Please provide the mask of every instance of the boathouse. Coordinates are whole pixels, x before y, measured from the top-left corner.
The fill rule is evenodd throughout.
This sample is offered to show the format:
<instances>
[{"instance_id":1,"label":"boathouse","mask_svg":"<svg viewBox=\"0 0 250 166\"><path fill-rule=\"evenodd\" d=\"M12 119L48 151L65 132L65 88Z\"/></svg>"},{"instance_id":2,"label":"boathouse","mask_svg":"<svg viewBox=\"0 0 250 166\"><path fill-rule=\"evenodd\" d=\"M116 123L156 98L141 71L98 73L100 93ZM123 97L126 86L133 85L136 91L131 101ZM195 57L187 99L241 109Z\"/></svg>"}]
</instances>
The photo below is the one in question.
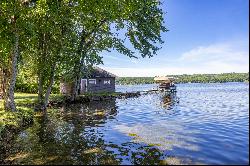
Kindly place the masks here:
<instances>
[{"instance_id":1,"label":"boathouse","mask_svg":"<svg viewBox=\"0 0 250 166\"><path fill-rule=\"evenodd\" d=\"M157 88L157 89L161 91L176 92L176 87L174 83L175 78L174 77L170 77L163 76L159 77L155 77L154 80L154 81L159 84Z\"/></svg>"},{"instance_id":2,"label":"boathouse","mask_svg":"<svg viewBox=\"0 0 250 166\"><path fill-rule=\"evenodd\" d=\"M87 92L95 93L100 92L115 92L115 79L117 76L105 70L98 67L93 67L93 69L89 72L88 77L85 77L81 78L79 89L78 89L80 94L83 94ZM60 87L60 92L63 94L71 94L73 90L73 87L74 83L70 83L62 81L61 80Z\"/></svg>"}]
</instances>

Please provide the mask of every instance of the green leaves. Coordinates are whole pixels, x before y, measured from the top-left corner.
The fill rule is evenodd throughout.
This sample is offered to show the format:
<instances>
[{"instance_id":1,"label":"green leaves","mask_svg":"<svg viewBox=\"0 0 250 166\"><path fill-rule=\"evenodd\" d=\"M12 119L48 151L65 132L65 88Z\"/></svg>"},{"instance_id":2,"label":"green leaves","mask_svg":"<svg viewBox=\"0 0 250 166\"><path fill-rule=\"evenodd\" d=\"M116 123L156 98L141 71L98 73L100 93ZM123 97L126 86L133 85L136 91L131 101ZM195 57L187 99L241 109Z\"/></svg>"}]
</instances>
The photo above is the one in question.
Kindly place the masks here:
<instances>
[{"instance_id":1,"label":"green leaves","mask_svg":"<svg viewBox=\"0 0 250 166\"><path fill-rule=\"evenodd\" d=\"M0 65L9 69L10 53L13 46L14 32L18 32L20 39L20 48L19 67L20 75L27 75L22 72L27 72L33 79L32 91L34 91L33 87L38 87L36 79L40 79L41 89L44 93L47 87L51 85L50 81L54 74L58 85L59 79L68 73L72 79L81 72L81 68L89 67L103 63L100 53L104 51L117 50L119 53L132 58L137 58L135 53L139 52L142 57L151 57L155 55L159 49L160 44L163 42L161 38L161 33L167 31L163 24L163 13L160 7L160 2L157 0L64 0L30 0L26 1L20 0L2 0L0 3ZM16 26L12 25L14 20Z\"/></svg>"}]
</instances>

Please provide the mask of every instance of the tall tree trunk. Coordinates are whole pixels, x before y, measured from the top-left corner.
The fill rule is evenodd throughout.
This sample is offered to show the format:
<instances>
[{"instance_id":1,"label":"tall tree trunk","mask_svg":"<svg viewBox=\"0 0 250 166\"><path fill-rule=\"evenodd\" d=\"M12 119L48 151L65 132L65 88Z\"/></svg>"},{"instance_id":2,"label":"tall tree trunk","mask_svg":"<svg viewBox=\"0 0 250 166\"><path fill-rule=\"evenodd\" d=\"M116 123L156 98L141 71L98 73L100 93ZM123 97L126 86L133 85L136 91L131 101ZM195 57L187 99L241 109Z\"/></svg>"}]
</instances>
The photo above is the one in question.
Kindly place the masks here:
<instances>
[{"instance_id":1,"label":"tall tree trunk","mask_svg":"<svg viewBox=\"0 0 250 166\"><path fill-rule=\"evenodd\" d=\"M77 53L79 57L81 57L76 63L74 67L74 72L73 70L75 78L73 83L74 83L72 90L71 99L71 101L75 101L75 100L78 95L78 91L79 85L78 85L81 74L81 67L83 62L82 57L82 53L84 45L85 45L87 34L83 28L81 34L81 39L79 45L79 47Z\"/></svg>"},{"instance_id":2,"label":"tall tree trunk","mask_svg":"<svg viewBox=\"0 0 250 166\"><path fill-rule=\"evenodd\" d=\"M71 101L75 101L77 96L79 95L79 91L81 79L81 75L83 64L83 57L79 64L77 64L76 63L74 72L75 76L75 79L73 83L74 83L72 90L71 99Z\"/></svg>"},{"instance_id":3,"label":"tall tree trunk","mask_svg":"<svg viewBox=\"0 0 250 166\"><path fill-rule=\"evenodd\" d=\"M0 67L0 98L1 100L3 96L4 86L4 76L3 67Z\"/></svg>"},{"instance_id":4,"label":"tall tree trunk","mask_svg":"<svg viewBox=\"0 0 250 166\"><path fill-rule=\"evenodd\" d=\"M42 104L44 96L43 95L43 81L44 83L42 71L39 71L38 84L39 88L38 86L38 104Z\"/></svg>"},{"instance_id":5,"label":"tall tree trunk","mask_svg":"<svg viewBox=\"0 0 250 166\"><path fill-rule=\"evenodd\" d=\"M2 77L3 75L2 80L2 97L4 100L4 102L7 97L7 89L8 85L7 87L9 80L9 69L7 69L3 67L2 70Z\"/></svg>"},{"instance_id":6,"label":"tall tree trunk","mask_svg":"<svg viewBox=\"0 0 250 166\"><path fill-rule=\"evenodd\" d=\"M78 73L76 73L77 75L75 78L74 82L73 83L72 92L71 97L71 101L75 101L77 96L78 96L78 91L79 85L78 87L79 80L78 82L80 75L79 77Z\"/></svg>"},{"instance_id":7,"label":"tall tree trunk","mask_svg":"<svg viewBox=\"0 0 250 166\"><path fill-rule=\"evenodd\" d=\"M44 33L40 33L39 36L39 48L40 52L38 63L38 95L38 105L36 106L36 110L45 110L44 105L44 85L45 81L44 68L45 67L44 62L45 64L44 60L46 59L46 52L47 54L46 47L46 34Z\"/></svg>"},{"instance_id":8,"label":"tall tree trunk","mask_svg":"<svg viewBox=\"0 0 250 166\"><path fill-rule=\"evenodd\" d=\"M46 95L45 93L44 105L45 109L47 106L49 101L49 97L51 93L52 87L54 83L55 72L56 66L57 65L54 65L51 72L49 84L47 88Z\"/></svg>"},{"instance_id":9,"label":"tall tree trunk","mask_svg":"<svg viewBox=\"0 0 250 166\"><path fill-rule=\"evenodd\" d=\"M7 81L7 85L8 83L6 90L8 91L5 91L6 95L5 96L5 100L4 104L5 110L14 111L16 111L16 107L14 99L14 92L16 80L17 72L17 58L19 54L19 36L16 31L15 36L15 42L11 57L11 61L10 76L9 81Z\"/></svg>"}]
</instances>

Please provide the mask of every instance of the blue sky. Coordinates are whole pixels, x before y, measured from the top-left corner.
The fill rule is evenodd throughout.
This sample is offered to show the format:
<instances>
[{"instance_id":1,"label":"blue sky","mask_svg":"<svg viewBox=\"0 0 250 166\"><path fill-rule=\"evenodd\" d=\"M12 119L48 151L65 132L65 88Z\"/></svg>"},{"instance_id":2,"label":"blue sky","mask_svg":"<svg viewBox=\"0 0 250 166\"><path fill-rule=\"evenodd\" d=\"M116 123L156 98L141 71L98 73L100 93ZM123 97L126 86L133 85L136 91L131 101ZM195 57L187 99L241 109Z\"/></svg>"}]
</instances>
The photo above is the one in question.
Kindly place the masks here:
<instances>
[{"instance_id":1,"label":"blue sky","mask_svg":"<svg viewBox=\"0 0 250 166\"><path fill-rule=\"evenodd\" d=\"M176 74L212 73L243 72L249 72L249 7L249 0L164 0L162 8L166 13L164 16L165 26L170 30L162 35L162 39L166 42L162 45L162 49L152 58L147 58L131 59L114 51L110 53L102 53L104 64L99 66L119 76L154 76Z\"/></svg>"}]
</instances>

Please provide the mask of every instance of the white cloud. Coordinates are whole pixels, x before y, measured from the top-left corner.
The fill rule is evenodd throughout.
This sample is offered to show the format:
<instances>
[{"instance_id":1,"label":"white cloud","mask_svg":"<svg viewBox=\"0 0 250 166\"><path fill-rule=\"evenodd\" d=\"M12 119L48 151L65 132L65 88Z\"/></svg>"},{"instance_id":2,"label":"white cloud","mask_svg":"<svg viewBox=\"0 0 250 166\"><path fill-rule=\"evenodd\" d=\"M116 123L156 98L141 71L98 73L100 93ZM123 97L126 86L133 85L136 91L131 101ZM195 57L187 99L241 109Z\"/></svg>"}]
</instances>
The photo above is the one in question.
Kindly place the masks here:
<instances>
[{"instance_id":1,"label":"white cloud","mask_svg":"<svg viewBox=\"0 0 250 166\"><path fill-rule=\"evenodd\" d=\"M179 60L181 61L196 62L218 61L223 61L229 63L227 62L234 63L235 61L240 62L244 62L249 59L248 52L247 50L238 50L233 44L229 44L223 43L225 44L217 44L206 46L201 46L193 49L182 54L182 55Z\"/></svg>"},{"instance_id":2,"label":"white cloud","mask_svg":"<svg viewBox=\"0 0 250 166\"><path fill-rule=\"evenodd\" d=\"M240 72L249 72L249 48L245 41L244 45L241 43L231 42L229 43L224 43L214 44L206 46L199 46L193 49L183 53L181 56L174 61L168 63L166 62L161 62L161 64L152 64L152 66L138 67L134 68L120 67L116 68L110 67L103 67L107 70L119 76L154 76L158 75L179 74L191 74L198 73L196 74L209 73L217 73Z\"/></svg>"},{"instance_id":3,"label":"white cloud","mask_svg":"<svg viewBox=\"0 0 250 166\"><path fill-rule=\"evenodd\" d=\"M182 60L199 60L205 57L208 58L207 56L209 55L211 56L224 54L228 50L228 46L226 45L212 45L210 46L206 46L208 47L201 46L193 49L182 54L181 58L179 59Z\"/></svg>"}]
</instances>

